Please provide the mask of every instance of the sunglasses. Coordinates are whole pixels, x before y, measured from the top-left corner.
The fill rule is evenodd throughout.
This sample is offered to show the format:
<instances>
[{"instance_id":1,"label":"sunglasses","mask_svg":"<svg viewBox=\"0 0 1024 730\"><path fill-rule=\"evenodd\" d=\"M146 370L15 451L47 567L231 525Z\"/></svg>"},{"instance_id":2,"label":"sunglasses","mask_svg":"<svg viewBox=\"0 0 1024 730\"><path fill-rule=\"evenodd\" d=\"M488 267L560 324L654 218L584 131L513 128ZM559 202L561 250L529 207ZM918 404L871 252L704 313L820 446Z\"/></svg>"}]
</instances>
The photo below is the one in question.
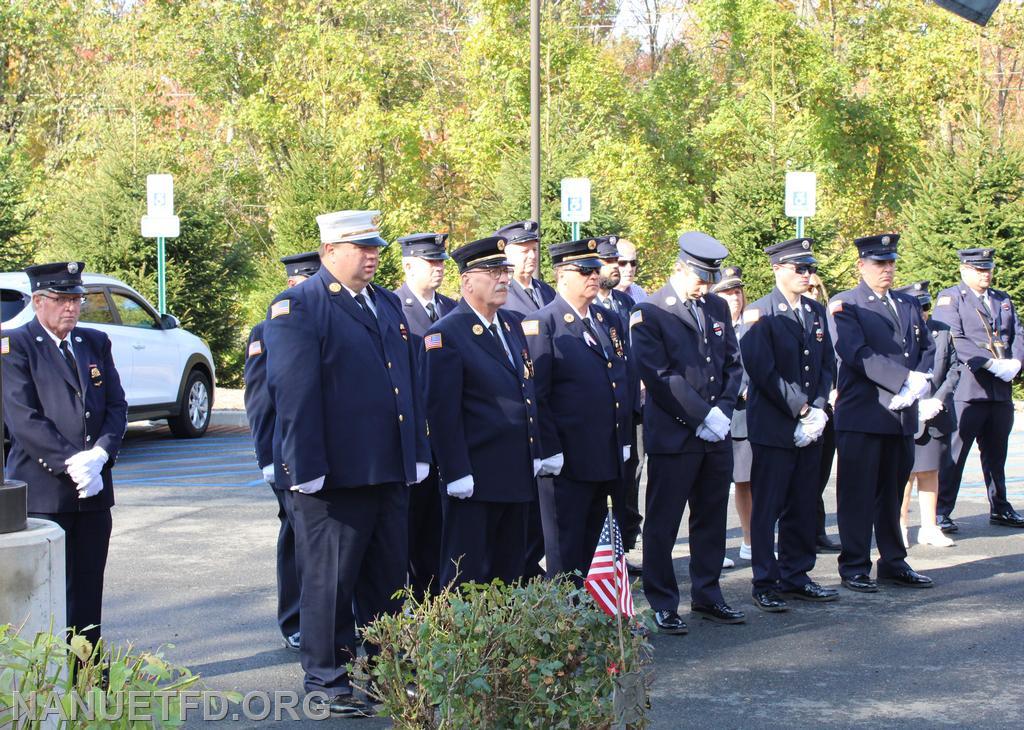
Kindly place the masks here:
<instances>
[{"instance_id":1,"label":"sunglasses","mask_svg":"<svg viewBox=\"0 0 1024 730\"><path fill-rule=\"evenodd\" d=\"M577 267L571 266L562 267L566 270L575 272L588 278L600 274L600 269L585 269Z\"/></svg>"},{"instance_id":2,"label":"sunglasses","mask_svg":"<svg viewBox=\"0 0 1024 730\"><path fill-rule=\"evenodd\" d=\"M800 275L811 274L817 273L818 267L812 264L788 264L786 268L791 268L796 273Z\"/></svg>"},{"instance_id":3,"label":"sunglasses","mask_svg":"<svg viewBox=\"0 0 1024 730\"><path fill-rule=\"evenodd\" d=\"M637 259L619 259L618 264L620 267L631 266L635 268L638 266Z\"/></svg>"}]
</instances>

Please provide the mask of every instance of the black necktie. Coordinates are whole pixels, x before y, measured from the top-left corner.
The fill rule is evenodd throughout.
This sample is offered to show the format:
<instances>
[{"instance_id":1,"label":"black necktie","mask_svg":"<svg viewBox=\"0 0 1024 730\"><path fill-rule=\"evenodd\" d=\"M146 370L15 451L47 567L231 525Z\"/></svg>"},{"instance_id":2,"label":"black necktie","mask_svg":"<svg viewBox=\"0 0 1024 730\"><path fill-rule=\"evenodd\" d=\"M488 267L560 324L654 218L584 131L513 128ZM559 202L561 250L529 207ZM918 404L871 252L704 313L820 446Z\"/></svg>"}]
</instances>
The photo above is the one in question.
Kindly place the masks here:
<instances>
[{"instance_id":1,"label":"black necktie","mask_svg":"<svg viewBox=\"0 0 1024 730\"><path fill-rule=\"evenodd\" d=\"M696 300L692 300L690 304L691 312L699 332L704 333L704 329L701 312L698 304Z\"/></svg>"},{"instance_id":2,"label":"black necktie","mask_svg":"<svg viewBox=\"0 0 1024 730\"><path fill-rule=\"evenodd\" d=\"M438 321L438 316L436 311L434 302L428 302L425 306L429 319L432 323Z\"/></svg>"},{"instance_id":3,"label":"black necktie","mask_svg":"<svg viewBox=\"0 0 1024 730\"><path fill-rule=\"evenodd\" d=\"M504 353L510 362L512 362L511 355L502 340L498 331L498 327L496 323L492 323L488 328L497 344L499 351Z\"/></svg>"},{"instance_id":4,"label":"black necktie","mask_svg":"<svg viewBox=\"0 0 1024 730\"><path fill-rule=\"evenodd\" d=\"M80 379L77 367L77 363L71 351L69 344L66 339L60 342L59 348L65 360L71 371L74 382L80 385Z\"/></svg>"},{"instance_id":5,"label":"black necktie","mask_svg":"<svg viewBox=\"0 0 1024 730\"><path fill-rule=\"evenodd\" d=\"M900 325L900 321L896 310L895 305L890 296L886 296L884 299L887 309L895 324L898 330Z\"/></svg>"},{"instance_id":6,"label":"black necktie","mask_svg":"<svg viewBox=\"0 0 1024 730\"><path fill-rule=\"evenodd\" d=\"M588 343L590 346L604 356L604 351L596 332L589 318L580 318L586 331L589 335L591 339Z\"/></svg>"},{"instance_id":7,"label":"black necktie","mask_svg":"<svg viewBox=\"0 0 1024 730\"><path fill-rule=\"evenodd\" d=\"M362 293L358 293L353 297L362 310L367 314L373 319L376 319L376 316L373 311L369 306L366 300L364 295Z\"/></svg>"},{"instance_id":8,"label":"black necktie","mask_svg":"<svg viewBox=\"0 0 1024 730\"><path fill-rule=\"evenodd\" d=\"M525 290L530 299L539 309L541 305L537 298L535 290L531 287L526 287Z\"/></svg>"}]
</instances>

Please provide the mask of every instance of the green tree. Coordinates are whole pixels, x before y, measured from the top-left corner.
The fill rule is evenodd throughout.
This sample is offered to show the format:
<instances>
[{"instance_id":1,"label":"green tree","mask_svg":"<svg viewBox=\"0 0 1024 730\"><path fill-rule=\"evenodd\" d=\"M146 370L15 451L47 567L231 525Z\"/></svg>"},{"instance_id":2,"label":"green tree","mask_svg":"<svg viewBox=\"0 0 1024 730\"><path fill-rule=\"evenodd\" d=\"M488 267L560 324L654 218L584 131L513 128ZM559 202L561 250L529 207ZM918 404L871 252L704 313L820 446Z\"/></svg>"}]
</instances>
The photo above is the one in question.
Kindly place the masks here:
<instances>
[{"instance_id":1,"label":"green tree","mask_svg":"<svg viewBox=\"0 0 1024 730\"><path fill-rule=\"evenodd\" d=\"M18 270L31 263L34 252L34 246L30 238L26 236L32 212L26 198L26 169L16 158L11 147L0 147L0 271Z\"/></svg>"}]
</instances>

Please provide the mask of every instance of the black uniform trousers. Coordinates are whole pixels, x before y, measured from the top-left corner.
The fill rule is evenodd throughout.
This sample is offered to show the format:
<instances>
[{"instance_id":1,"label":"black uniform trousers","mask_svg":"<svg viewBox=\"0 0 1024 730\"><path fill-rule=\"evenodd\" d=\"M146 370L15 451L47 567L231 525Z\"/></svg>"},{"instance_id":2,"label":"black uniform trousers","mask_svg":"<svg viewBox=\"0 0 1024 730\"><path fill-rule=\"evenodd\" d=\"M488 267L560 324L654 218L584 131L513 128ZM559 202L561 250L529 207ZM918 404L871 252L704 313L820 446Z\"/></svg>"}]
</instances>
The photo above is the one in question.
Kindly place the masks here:
<instances>
[{"instance_id":1,"label":"black uniform trousers","mask_svg":"<svg viewBox=\"0 0 1024 730\"><path fill-rule=\"evenodd\" d=\"M429 474L421 483L414 485L410 488L408 536L409 552L409 562L408 566L409 582L418 600L429 594L434 596L438 595L440 586L439 573L441 546L441 534L442 516L437 467L432 465Z\"/></svg>"},{"instance_id":2,"label":"black uniform trousers","mask_svg":"<svg viewBox=\"0 0 1024 730\"><path fill-rule=\"evenodd\" d=\"M938 515L950 516L955 506L966 462L973 444L977 439L991 512L1001 512L1011 507L1006 496L1005 469L1008 447L1008 440L1014 420L1013 403L1006 401L977 401L973 402L957 402L955 406L958 419L958 430L953 433L951 441L951 461L941 468L937 511Z\"/></svg>"},{"instance_id":3,"label":"black uniform trousers","mask_svg":"<svg viewBox=\"0 0 1024 730\"><path fill-rule=\"evenodd\" d=\"M838 521L842 548L838 560L840 577L847 578L871 572L871 548L872 526L880 556L878 563L878 577L886 577L908 568L899 519L905 485L913 467L914 451L913 436L875 434L837 430L838 476Z\"/></svg>"},{"instance_id":4,"label":"black uniform trousers","mask_svg":"<svg viewBox=\"0 0 1024 730\"><path fill-rule=\"evenodd\" d=\"M617 481L611 494L613 502L613 514L621 532L624 549L628 551L633 549L640 533L642 518L639 508L639 488L643 467L643 455L641 434L642 416L634 413L630 459L624 463L624 477Z\"/></svg>"},{"instance_id":5,"label":"black uniform trousers","mask_svg":"<svg viewBox=\"0 0 1024 730\"><path fill-rule=\"evenodd\" d=\"M110 509L92 511L49 513L29 513L30 517L53 521L65 531L65 558L66 614L67 625L81 634L95 646L101 635L103 583L112 525L112 519Z\"/></svg>"},{"instance_id":6,"label":"black uniform trousers","mask_svg":"<svg viewBox=\"0 0 1024 730\"><path fill-rule=\"evenodd\" d=\"M755 591L798 589L810 581L808 574L814 567L816 559L816 527L814 519L818 494L818 470L821 462L822 444L820 440L803 448L776 448L752 443L751 489L752 493L751 536L753 587ZM778 521L778 558L775 557L775 525Z\"/></svg>"},{"instance_id":7,"label":"black uniform trousers","mask_svg":"<svg viewBox=\"0 0 1024 730\"><path fill-rule=\"evenodd\" d=\"M527 533L527 519L532 502L488 502L454 498L446 495L441 497L443 517L440 577L443 585L458 585L468 582L487 583L497 578L508 584L523 579Z\"/></svg>"},{"instance_id":8,"label":"black uniform trousers","mask_svg":"<svg viewBox=\"0 0 1024 730\"><path fill-rule=\"evenodd\" d=\"M816 537L823 537L827 535L826 528L826 513L823 496L831 475L832 468L836 453L836 432L834 426L834 418L830 415L820 441L821 445L821 452L817 498L816 504L817 506Z\"/></svg>"},{"instance_id":9,"label":"black uniform trousers","mask_svg":"<svg viewBox=\"0 0 1024 730\"><path fill-rule=\"evenodd\" d=\"M279 529L277 543L277 576L278 604L277 615L279 627L283 636L287 638L300 630L300 601L301 597L299 567L296 557L295 537L291 503L292 495L291 490L281 490L274 488L273 491L278 503Z\"/></svg>"},{"instance_id":10,"label":"black uniform trousers","mask_svg":"<svg viewBox=\"0 0 1024 730\"><path fill-rule=\"evenodd\" d=\"M540 567L540 562L545 556L545 548L544 535L540 511L539 500L534 500L527 504L528 511L527 518L527 527L523 578L527 580L544 575L544 570ZM540 482L545 478L537 478L539 490Z\"/></svg>"},{"instance_id":11,"label":"black uniform trousers","mask_svg":"<svg viewBox=\"0 0 1024 730\"><path fill-rule=\"evenodd\" d=\"M402 604L391 596L404 585L407 565L407 531L408 487L403 484L385 484L361 487L325 490L309 495L293 492L292 503L298 559L302 568L300 627L300 660L305 673L304 686L307 692L324 691L329 695L340 695L352 692L346 665L355 658L357 650L355 626L367 624L380 614L397 612ZM368 644L364 647L369 655L377 654L377 648Z\"/></svg>"},{"instance_id":12,"label":"black uniform trousers","mask_svg":"<svg viewBox=\"0 0 1024 730\"><path fill-rule=\"evenodd\" d=\"M589 570L608 511L606 498L622 483L621 479L599 482L583 482L556 475L553 479L541 479L540 484L539 501L544 530L547 577L554 578L561 574L568 574L578 587L582 587L583 579ZM581 571L581 576L574 575L573 571Z\"/></svg>"},{"instance_id":13,"label":"black uniform trousers","mask_svg":"<svg viewBox=\"0 0 1024 730\"><path fill-rule=\"evenodd\" d=\"M648 454L648 480L643 537L643 584L646 597L653 611L677 611L679 602L679 588L673 567L672 550L676 542L684 508L690 504L689 531L691 599L694 603L704 605L724 602L719 583L725 551L727 511L733 464L731 444L727 443L727 448L705 453Z\"/></svg>"}]
</instances>

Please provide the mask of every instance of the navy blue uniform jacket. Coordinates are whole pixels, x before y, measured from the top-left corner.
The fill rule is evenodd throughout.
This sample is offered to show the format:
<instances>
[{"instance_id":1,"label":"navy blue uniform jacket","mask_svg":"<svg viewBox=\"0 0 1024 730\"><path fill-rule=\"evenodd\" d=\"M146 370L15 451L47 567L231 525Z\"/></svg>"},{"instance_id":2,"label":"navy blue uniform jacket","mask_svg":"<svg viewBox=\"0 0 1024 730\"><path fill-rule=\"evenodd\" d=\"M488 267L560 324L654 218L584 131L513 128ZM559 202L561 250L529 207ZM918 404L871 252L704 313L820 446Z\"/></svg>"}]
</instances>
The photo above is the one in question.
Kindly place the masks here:
<instances>
[{"instance_id":1,"label":"navy blue uniform jacket","mask_svg":"<svg viewBox=\"0 0 1024 730\"><path fill-rule=\"evenodd\" d=\"M527 295L525 290L519 282L514 279L510 281L507 301L502 310L516 312L524 316L534 313L540 309ZM540 297L543 307L555 299L556 293L551 286L535 278L532 283Z\"/></svg>"},{"instance_id":2,"label":"navy blue uniform jacket","mask_svg":"<svg viewBox=\"0 0 1024 730\"><path fill-rule=\"evenodd\" d=\"M537 498L532 460L542 458L533 365L521 326L522 316L500 309L495 318L509 343L514 363L500 350L492 335L485 330L478 315L462 299L453 311L433 325L425 336L422 363L433 449L441 478L441 487L471 474L474 478L474 494L470 499L489 502L527 502Z\"/></svg>"},{"instance_id":3,"label":"navy blue uniform jacket","mask_svg":"<svg viewBox=\"0 0 1024 730\"><path fill-rule=\"evenodd\" d=\"M110 340L105 333L77 327L70 332L72 350L77 363L79 382L75 382L63 355L38 320L34 319L22 327L4 333L2 350L4 418L12 443L7 469L8 477L28 483L28 512L51 514L109 509L114 503L111 471L124 436L127 420L127 402L112 358ZM79 499L76 485L66 471L65 459L96 446L103 448L110 456L102 471L104 489L89 499Z\"/></svg>"},{"instance_id":4,"label":"navy blue uniform jacket","mask_svg":"<svg viewBox=\"0 0 1024 730\"><path fill-rule=\"evenodd\" d=\"M273 442L275 415L273 403L267 386L266 367L267 358L263 330L266 322L258 322L251 330L247 345L244 372L245 391L244 396L245 409L253 440L257 463L261 469L274 462L273 451Z\"/></svg>"},{"instance_id":5,"label":"navy blue uniform jacket","mask_svg":"<svg viewBox=\"0 0 1024 730\"><path fill-rule=\"evenodd\" d=\"M563 477L579 481L608 481L622 477L622 448L632 442L632 388L627 359L627 336L619 316L597 305L590 305L590 312L603 354L584 341L584 327L578 312L560 295L554 301L524 320L523 328L535 366L537 403L540 418L542 454L545 458L560 453L564 453Z\"/></svg>"},{"instance_id":6,"label":"navy blue uniform jacket","mask_svg":"<svg viewBox=\"0 0 1024 730\"><path fill-rule=\"evenodd\" d=\"M324 489L330 489L415 481L417 462L430 463L425 412L416 372L414 344L396 295L372 284L376 318L365 312L324 266L314 276L278 295L271 305L264 331L267 353L267 380L276 413L275 470L278 483L298 484L326 475Z\"/></svg>"},{"instance_id":7,"label":"navy blue uniform jacket","mask_svg":"<svg viewBox=\"0 0 1024 730\"><path fill-rule=\"evenodd\" d=\"M934 301L933 318L949 326L958 360L962 365L959 381L953 399L961 402L984 401L1008 401L1012 400L1011 385L984 369L984 364L994 356L988 349L988 331L1003 342L1007 358L1013 358L1024 361L1024 333L1012 302L1006 292L990 288L988 292L994 315L989 315L981 301L963 282L940 292Z\"/></svg>"},{"instance_id":8,"label":"navy blue uniform jacket","mask_svg":"<svg viewBox=\"0 0 1024 730\"><path fill-rule=\"evenodd\" d=\"M886 312L887 307L863 280L856 288L842 292L833 297L829 304L830 330L840 362L838 377L838 395L835 408L835 430L890 435L912 435L917 431L918 409L916 404L896 412L889 409L892 398L901 388L911 370L929 372L934 359L934 345L925 325L920 305L915 296L889 291L897 306L900 323L899 332L892 318Z\"/></svg>"},{"instance_id":9,"label":"navy blue uniform jacket","mask_svg":"<svg viewBox=\"0 0 1024 730\"><path fill-rule=\"evenodd\" d=\"M713 407L718 407L726 417L732 418L743 376L740 355L728 305L720 296L707 294L703 307L706 325L704 334L699 330L685 301L679 298L671 284L667 284L634 307L630 320L632 352L639 374L648 391L643 413L645 452L657 454L690 453L731 449L731 438L713 444L698 438L695 433Z\"/></svg>"},{"instance_id":10,"label":"navy blue uniform jacket","mask_svg":"<svg viewBox=\"0 0 1024 730\"><path fill-rule=\"evenodd\" d=\"M405 283L394 291L401 302L407 322L412 332L420 340L432 324L423 306ZM456 305L456 301L443 295L439 292L435 292L436 306L439 319L453 310Z\"/></svg>"},{"instance_id":11,"label":"navy blue uniform jacket","mask_svg":"<svg viewBox=\"0 0 1024 730\"><path fill-rule=\"evenodd\" d=\"M795 448L793 439L800 412L804 405L825 409L835 374L835 356L828 329L827 312L822 305L808 297L801 297L804 321L802 326L781 291L776 289L746 308L744 318L747 329L740 343L749 381L746 412L748 436L752 443L779 448Z\"/></svg>"}]
</instances>

